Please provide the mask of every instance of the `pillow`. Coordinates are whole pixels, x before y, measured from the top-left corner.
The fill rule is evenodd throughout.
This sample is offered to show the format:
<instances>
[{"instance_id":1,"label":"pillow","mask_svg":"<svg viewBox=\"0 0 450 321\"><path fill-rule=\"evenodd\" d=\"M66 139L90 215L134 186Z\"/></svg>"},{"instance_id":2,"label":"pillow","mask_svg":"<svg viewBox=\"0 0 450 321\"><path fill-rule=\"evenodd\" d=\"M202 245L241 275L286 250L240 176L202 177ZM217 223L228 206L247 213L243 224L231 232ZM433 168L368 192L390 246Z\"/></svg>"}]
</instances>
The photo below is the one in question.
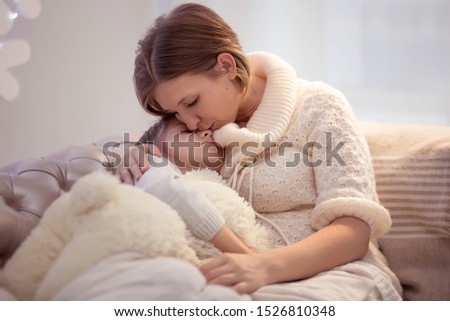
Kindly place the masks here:
<instances>
[{"instance_id":1,"label":"pillow","mask_svg":"<svg viewBox=\"0 0 450 321\"><path fill-rule=\"evenodd\" d=\"M450 132L450 127L415 125L364 124L363 127L371 150L379 200L389 210L392 220L392 227L388 234L379 239L380 248L386 257L391 268L398 277L403 287L405 300L450 300Z\"/></svg>"}]
</instances>

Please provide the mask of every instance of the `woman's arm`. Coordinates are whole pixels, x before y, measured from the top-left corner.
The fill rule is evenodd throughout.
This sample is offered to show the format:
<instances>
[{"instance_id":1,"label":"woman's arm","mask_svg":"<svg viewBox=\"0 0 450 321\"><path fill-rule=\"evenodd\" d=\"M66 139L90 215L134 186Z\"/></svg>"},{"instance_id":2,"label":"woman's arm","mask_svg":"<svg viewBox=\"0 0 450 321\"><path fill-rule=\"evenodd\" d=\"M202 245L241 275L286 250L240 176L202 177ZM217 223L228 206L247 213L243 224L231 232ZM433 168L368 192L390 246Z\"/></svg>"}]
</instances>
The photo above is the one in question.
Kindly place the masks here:
<instances>
[{"instance_id":1,"label":"woman's arm","mask_svg":"<svg viewBox=\"0 0 450 321\"><path fill-rule=\"evenodd\" d=\"M344 264L360 259L367 253L368 249L370 234L370 229L367 223L357 218L345 216L337 219L329 225L313 234L309 237L291 246L279 249L266 253L268 259L270 257L273 263L268 266L270 270L270 283L290 280L303 279Z\"/></svg>"},{"instance_id":2,"label":"woman's arm","mask_svg":"<svg viewBox=\"0 0 450 321\"><path fill-rule=\"evenodd\" d=\"M305 239L294 244L285 247L248 255L226 254L208 261L200 269L210 283L214 283L231 286L239 293L250 293L265 285L279 282L303 279L338 266L361 258L367 253L370 234L370 228L366 223L357 218L345 216L337 219L329 225Z\"/></svg>"}]
</instances>

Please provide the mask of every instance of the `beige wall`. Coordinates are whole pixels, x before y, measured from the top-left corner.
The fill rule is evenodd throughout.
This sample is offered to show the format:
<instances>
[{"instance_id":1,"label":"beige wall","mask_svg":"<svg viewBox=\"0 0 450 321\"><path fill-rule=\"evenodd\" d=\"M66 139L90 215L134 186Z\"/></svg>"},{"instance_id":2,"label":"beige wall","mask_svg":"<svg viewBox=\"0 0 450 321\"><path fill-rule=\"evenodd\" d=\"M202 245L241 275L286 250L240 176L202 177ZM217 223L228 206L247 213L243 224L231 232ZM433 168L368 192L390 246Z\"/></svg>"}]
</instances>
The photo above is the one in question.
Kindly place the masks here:
<instances>
[{"instance_id":1,"label":"beige wall","mask_svg":"<svg viewBox=\"0 0 450 321\"><path fill-rule=\"evenodd\" d=\"M28 40L31 47L31 57L27 63L11 70L20 83L21 90L17 99L11 102L0 100L0 164L20 158L38 156L70 144L81 144L88 143L109 135L144 128L152 119L140 109L134 94L132 79L134 52L138 38L152 19L150 2L141 0L126 1L116 0L43 0L41 16L34 20L16 20L12 30L6 36L10 38L20 38Z\"/></svg>"}]
</instances>

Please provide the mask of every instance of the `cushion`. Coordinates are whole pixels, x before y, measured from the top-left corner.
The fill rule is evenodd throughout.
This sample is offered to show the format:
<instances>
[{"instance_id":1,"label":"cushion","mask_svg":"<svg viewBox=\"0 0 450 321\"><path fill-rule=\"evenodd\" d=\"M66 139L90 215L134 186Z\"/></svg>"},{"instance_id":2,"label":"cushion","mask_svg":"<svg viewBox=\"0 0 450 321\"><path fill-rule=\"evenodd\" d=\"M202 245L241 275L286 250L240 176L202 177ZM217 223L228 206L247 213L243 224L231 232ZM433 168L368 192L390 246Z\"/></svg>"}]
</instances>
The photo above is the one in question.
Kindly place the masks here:
<instances>
[{"instance_id":1,"label":"cushion","mask_svg":"<svg viewBox=\"0 0 450 321\"><path fill-rule=\"evenodd\" d=\"M379 240L380 248L386 257L392 270L396 273L403 287L405 300L450 300L450 132L450 127L416 125L382 124L367 123L363 126L372 156L379 200L390 212L393 223L390 232Z\"/></svg>"}]
</instances>

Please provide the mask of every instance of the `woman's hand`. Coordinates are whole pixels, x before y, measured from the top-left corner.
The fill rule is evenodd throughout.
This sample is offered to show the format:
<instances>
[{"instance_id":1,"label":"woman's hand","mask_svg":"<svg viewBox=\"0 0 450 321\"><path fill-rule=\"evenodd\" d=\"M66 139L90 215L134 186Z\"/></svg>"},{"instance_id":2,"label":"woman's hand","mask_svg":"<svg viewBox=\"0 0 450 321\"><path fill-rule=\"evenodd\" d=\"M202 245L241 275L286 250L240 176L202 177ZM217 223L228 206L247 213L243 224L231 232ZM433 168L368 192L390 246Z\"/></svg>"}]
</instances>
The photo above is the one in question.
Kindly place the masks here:
<instances>
[{"instance_id":1,"label":"woman's hand","mask_svg":"<svg viewBox=\"0 0 450 321\"><path fill-rule=\"evenodd\" d=\"M209 260L201 266L200 270L209 282L233 287L239 293L251 293L265 285L287 281L301 280L312 276L318 273L331 270L335 267L360 259L367 254L370 237L370 226L359 218L348 216L343 216L304 239L300 241L287 246L271 249L264 252L248 254L235 254L227 253Z\"/></svg>"},{"instance_id":2,"label":"woman's hand","mask_svg":"<svg viewBox=\"0 0 450 321\"><path fill-rule=\"evenodd\" d=\"M161 153L159 149L153 144L141 144L138 146L131 146L126 153L117 152L121 155L121 161L119 165L115 168L115 174L121 181L127 184L134 185L134 182L139 180L142 176L150 167L148 159L148 154L152 154L161 157Z\"/></svg>"},{"instance_id":3,"label":"woman's hand","mask_svg":"<svg viewBox=\"0 0 450 321\"><path fill-rule=\"evenodd\" d=\"M251 293L257 290L261 287L270 283L269 278L269 261L260 253L244 254L226 253L220 256L210 259L200 267L200 270L206 278L208 283L224 285L233 287L239 294Z\"/></svg>"}]
</instances>

